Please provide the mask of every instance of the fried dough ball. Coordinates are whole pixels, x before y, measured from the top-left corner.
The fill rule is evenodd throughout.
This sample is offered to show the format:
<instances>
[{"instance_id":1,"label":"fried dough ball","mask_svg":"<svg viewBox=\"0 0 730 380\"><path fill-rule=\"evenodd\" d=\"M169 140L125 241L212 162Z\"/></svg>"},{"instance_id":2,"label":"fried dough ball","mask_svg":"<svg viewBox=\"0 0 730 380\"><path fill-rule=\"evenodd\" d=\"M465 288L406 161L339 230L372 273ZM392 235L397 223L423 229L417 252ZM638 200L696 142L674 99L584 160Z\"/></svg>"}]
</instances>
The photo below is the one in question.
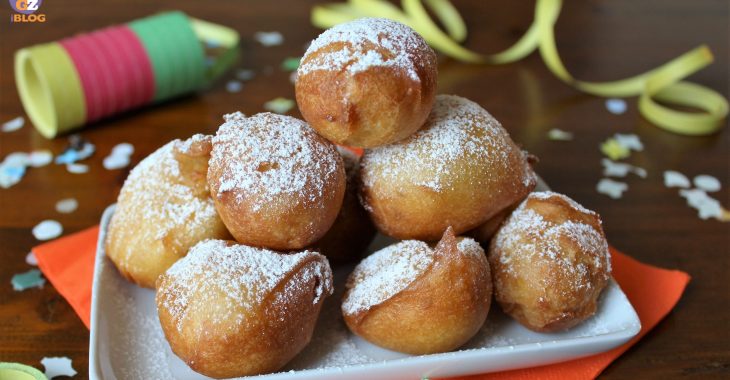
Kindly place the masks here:
<instances>
[{"instance_id":1,"label":"fried dough ball","mask_svg":"<svg viewBox=\"0 0 730 380\"><path fill-rule=\"evenodd\" d=\"M202 240L211 238L228 239L230 235L215 210L206 179L211 142L211 136L196 135L185 141L175 140L162 147L144 159L133 169L122 187L114 214L111 219L106 240L106 253L126 279L146 288L154 288L156 279L175 262L186 254L190 247Z\"/></svg>"},{"instance_id":2,"label":"fried dough ball","mask_svg":"<svg viewBox=\"0 0 730 380\"><path fill-rule=\"evenodd\" d=\"M473 238L480 243L484 247L488 249L489 243L507 217L522 203L523 199L519 199L521 200L499 212L484 223L483 224L468 232L467 235Z\"/></svg>"},{"instance_id":3,"label":"fried dough ball","mask_svg":"<svg viewBox=\"0 0 730 380\"><path fill-rule=\"evenodd\" d=\"M452 226L456 234L461 234L482 224L510 205L525 197L536 186L536 177L527 160L527 155L517 147L503 128L488 112L472 101L453 95L438 95L432 112L423 128L408 138L395 144L366 150L362 160L362 199L377 228L386 235L401 239L436 240L448 226Z\"/></svg>"},{"instance_id":4,"label":"fried dough ball","mask_svg":"<svg viewBox=\"0 0 730 380\"><path fill-rule=\"evenodd\" d=\"M338 144L361 147L373 147L391 143L406 138L422 126L432 107L436 90L437 68L436 54L414 30L400 23L386 19L363 18L338 25L325 31L311 43L298 69L295 87L298 106L306 121L323 136Z\"/></svg>"},{"instance_id":5,"label":"fried dough ball","mask_svg":"<svg viewBox=\"0 0 730 380\"><path fill-rule=\"evenodd\" d=\"M158 281L156 300L161 326L173 352L197 372L211 377L224 378L252 375L277 371L306 346L310 340L324 299L332 293L332 271L323 255L308 251L290 254L282 254L268 250L239 245L232 241L208 240L195 245L186 257L174 264Z\"/></svg>"},{"instance_id":6,"label":"fried dough ball","mask_svg":"<svg viewBox=\"0 0 730 380\"><path fill-rule=\"evenodd\" d=\"M506 313L528 328L535 331L546 332L563 330L575 326L595 313L599 296L608 283L611 271L608 247L598 214L585 208L566 196L551 192L538 192L530 194L505 222L491 242L489 257L494 281L495 297Z\"/></svg>"},{"instance_id":7,"label":"fried dough ball","mask_svg":"<svg viewBox=\"0 0 730 380\"><path fill-rule=\"evenodd\" d=\"M328 258L330 263L337 264L350 262L359 260L375 236L376 230L367 213L358 200L359 182L359 157L349 150L341 147L337 147L343 159L347 180L346 188L342 206L336 220L328 232L313 247Z\"/></svg>"},{"instance_id":8,"label":"fried dough ball","mask_svg":"<svg viewBox=\"0 0 730 380\"><path fill-rule=\"evenodd\" d=\"M342 159L335 146L314 132L305 122L292 117L268 113L261 113L248 118L239 112L225 116L225 121L213 139L210 165L207 176L215 206L222 220L237 241L243 244L281 250L301 249L317 241L328 231L338 214L343 200L346 180Z\"/></svg>"},{"instance_id":9,"label":"fried dough ball","mask_svg":"<svg viewBox=\"0 0 730 380\"><path fill-rule=\"evenodd\" d=\"M352 332L375 344L392 350L413 354L425 354L449 351L461 346L477 333L485 321L490 307L492 292L489 264L483 251L477 242L469 238L457 238L450 227L434 249L421 241L410 240L397 243L372 254L360 263L348 279L342 309L345 322Z\"/></svg>"}]
</instances>

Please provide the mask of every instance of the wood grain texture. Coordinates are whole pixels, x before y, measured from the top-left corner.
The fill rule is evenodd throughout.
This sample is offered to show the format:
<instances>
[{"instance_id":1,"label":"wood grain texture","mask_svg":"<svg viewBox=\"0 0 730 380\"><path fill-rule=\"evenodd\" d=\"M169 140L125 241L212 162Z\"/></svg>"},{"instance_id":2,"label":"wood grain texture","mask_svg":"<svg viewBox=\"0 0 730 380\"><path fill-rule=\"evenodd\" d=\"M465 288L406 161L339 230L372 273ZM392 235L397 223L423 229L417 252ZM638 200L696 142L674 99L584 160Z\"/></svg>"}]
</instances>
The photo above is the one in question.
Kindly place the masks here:
<instances>
[{"instance_id":1,"label":"wood grain texture","mask_svg":"<svg viewBox=\"0 0 730 380\"><path fill-rule=\"evenodd\" d=\"M730 261L730 224L700 220L675 190L663 187L662 172L671 168L690 175L709 174L718 177L726 188L715 194L725 206L730 206L730 129L708 137L685 137L667 133L649 124L637 113L634 99L629 99L628 113L618 116L606 112L603 99L581 94L553 78L536 54L520 62L500 67L465 65L440 56L439 93L453 93L470 98L487 108L511 133L515 141L541 159L536 171L556 190L601 213L609 241L619 249L649 264L684 270L694 277L681 301L663 322L604 372L604 378L730 378L730 288L726 279ZM133 164L171 139L215 131L224 113L240 110L249 115L261 111L263 103L278 96L294 99L293 87L279 65L285 57L302 55L306 43L320 32L309 24L309 10L314 1L175 1L108 0L96 2L43 2L41 10L48 16L45 24L10 24L11 9L5 1L0 8L0 122L24 114L15 89L12 61L15 49L54 40L169 9L180 9L194 16L233 27L241 33L243 53L239 66L256 70L259 74L238 93L225 92L225 78L204 92L102 121L81 131L83 136L95 144L98 152L88 161L90 173L75 175L56 165L29 170L22 182L9 189L0 189L0 360L38 365L43 356L71 356L81 379L88 376L88 331L52 286L17 293L9 286L11 275L30 269L23 259L35 242L30 229L44 218L58 219L69 234L97 223L105 206L114 201L128 170L105 171L100 162L118 142L134 143ZM728 95L728 2L724 0L567 1L557 27L558 47L567 67L577 78L591 80L617 79L650 69L700 44L707 43L715 54L716 62L690 79ZM531 21L533 2L455 0L471 31L466 46L478 51L493 52L511 45L524 31ZM622 200L611 199L594 191L601 174L599 143L616 132L638 133L647 148L628 161L648 169L648 179L628 177L629 189ZM14 133L0 133L0 158L14 151L49 149L58 155L67 144L65 137L47 141L28 126ZM252 39L254 32L280 30L286 38L283 46L264 48ZM54 212L54 203L65 197L76 197L81 205L75 213L63 216ZM575 132L573 142L548 141L545 134L553 127Z\"/></svg>"}]
</instances>

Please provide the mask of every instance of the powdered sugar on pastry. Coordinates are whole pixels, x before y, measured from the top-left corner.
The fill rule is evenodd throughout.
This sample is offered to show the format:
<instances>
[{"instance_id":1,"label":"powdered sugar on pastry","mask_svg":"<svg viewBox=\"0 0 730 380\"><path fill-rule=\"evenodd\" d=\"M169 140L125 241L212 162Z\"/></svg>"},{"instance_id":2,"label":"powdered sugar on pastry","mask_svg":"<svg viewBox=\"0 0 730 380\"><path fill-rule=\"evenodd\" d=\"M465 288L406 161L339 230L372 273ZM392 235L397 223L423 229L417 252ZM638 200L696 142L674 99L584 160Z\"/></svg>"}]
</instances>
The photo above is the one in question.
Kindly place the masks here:
<instances>
[{"instance_id":1,"label":"powdered sugar on pastry","mask_svg":"<svg viewBox=\"0 0 730 380\"><path fill-rule=\"evenodd\" d=\"M325 187L335 179L338 168L336 158L340 157L331 145L318 143L319 136L304 122L296 118L268 113L261 113L247 118L240 113L225 115L225 122L219 129L213 140L210 165L220 169L220 184L217 190L218 196L232 190L242 202L247 195L258 194L261 198L253 205L254 211L264 204L275 200L278 195L285 194L306 204L315 204L323 195Z\"/></svg>"},{"instance_id":2,"label":"powdered sugar on pastry","mask_svg":"<svg viewBox=\"0 0 730 380\"><path fill-rule=\"evenodd\" d=\"M509 170L520 170L513 168L509 169L510 151L508 145L511 140L506 132L497 121L488 112L472 101L461 97L450 95L438 95L432 111L423 129L401 142L368 150L364 158L363 165L382 172L381 178L389 179L408 178L408 173L404 173L401 169L411 167L397 164L404 161L413 162L422 162L424 170L433 173L428 180L418 184L436 191L441 191L451 188L449 180L459 176L462 170L453 170L457 162L470 161L492 161ZM363 179L366 186L374 186L374 176L367 176L368 168Z\"/></svg>"},{"instance_id":3,"label":"powdered sugar on pastry","mask_svg":"<svg viewBox=\"0 0 730 380\"><path fill-rule=\"evenodd\" d=\"M345 313L352 314L369 309L373 306L382 303L405 289L431 266L435 259L433 250L423 241L407 240L392 245L378 251L369 256L358 265L348 279L346 286L349 292L343 302L342 308Z\"/></svg>"},{"instance_id":4,"label":"powdered sugar on pastry","mask_svg":"<svg viewBox=\"0 0 730 380\"><path fill-rule=\"evenodd\" d=\"M269 250L234 244L221 240L208 240L195 245L184 258L175 263L165 274L161 285L158 290L158 297L169 312L175 324L180 332L188 315L208 315L207 319L213 323L234 320L239 324L245 323L245 315L234 310L249 310L260 305L270 292L296 268L319 254L309 251L290 254L282 254ZM313 303L319 302L323 294L329 295L333 292L331 271L325 260L313 260L303 271L304 281L300 281L296 284L287 284L283 291L293 294L301 294L305 292L287 288L295 285L300 287L307 283L306 279L315 277L319 280ZM205 300L221 296L225 296L228 302L217 302L216 306L225 305L213 311Z\"/></svg>"},{"instance_id":5,"label":"powdered sugar on pastry","mask_svg":"<svg viewBox=\"0 0 730 380\"><path fill-rule=\"evenodd\" d=\"M538 192L530 195L510 216L496 235L493 242L493 251L498 252L499 261L506 273L516 273L520 271L513 267L513 259L517 257L519 262L551 262L560 266L562 273L571 273L566 278L574 279L573 288L579 288L583 286L590 286L589 276L598 268L606 268L606 273L610 273L610 256L606 239L603 234L594 227L588 224L572 220L565 220L558 223L548 219L531 208L527 208L528 200L533 199L547 199L553 197L569 200L568 205L578 211L596 217L595 213L586 209L563 195L549 192ZM575 255L565 250L560 240L564 238L568 239L577 245L583 253L579 256L589 258L589 262L577 261ZM588 264L595 269L589 268Z\"/></svg>"},{"instance_id":6,"label":"powdered sugar on pastry","mask_svg":"<svg viewBox=\"0 0 730 380\"><path fill-rule=\"evenodd\" d=\"M364 18L341 24L327 30L311 43L304 56L298 70L298 76L305 75L310 72L319 70L338 71L346 70L350 75L365 71L373 67L394 67L405 71L409 77L415 81L420 81L417 71L419 67L423 67L422 57L429 55L434 56L433 52L418 34L406 25L390 20L379 18ZM326 53L312 54L323 49L327 49Z\"/></svg>"}]
</instances>

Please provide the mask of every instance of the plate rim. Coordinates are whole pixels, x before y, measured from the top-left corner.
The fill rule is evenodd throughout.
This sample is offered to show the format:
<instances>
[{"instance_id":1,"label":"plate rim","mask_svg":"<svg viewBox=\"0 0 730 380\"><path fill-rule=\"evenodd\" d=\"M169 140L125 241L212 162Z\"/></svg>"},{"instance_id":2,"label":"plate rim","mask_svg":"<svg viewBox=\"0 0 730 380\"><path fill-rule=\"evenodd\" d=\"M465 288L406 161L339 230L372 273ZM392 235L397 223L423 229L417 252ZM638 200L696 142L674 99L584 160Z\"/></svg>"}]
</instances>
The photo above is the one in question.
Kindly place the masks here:
<instances>
[{"instance_id":1,"label":"plate rim","mask_svg":"<svg viewBox=\"0 0 730 380\"><path fill-rule=\"evenodd\" d=\"M572 356L568 359L555 361L551 360L545 363L526 366L517 366L511 369L528 368L549 364L569 361L606 352L624 343L638 334L642 327L641 321L635 309L617 282L611 275L610 281L625 298L630 310L632 319L636 322L629 325L624 329L612 332L545 342L526 343L509 346L490 347L488 351L492 354L503 355L507 353L527 353L540 350L555 350L565 347L578 347L595 343L609 343L609 347L598 352L590 352L583 355ZM354 375L363 371L392 371L421 365L427 362L438 365L445 364L453 360L453 356L458 355L461 360L475 360L484 354L484 348L477 348L426 355L419 355L371 363L336 366L279 372L240 378L245 379L254 378L264 380L284 379L294 373L311 376ZM94 271L92 286L89 361L89 379L104 379L101 367L99 353L99 331L101 312L99 305L100 299L101 267L106 255L104 243L108 226L116 207L115 203L106 208L102 214L95 258ZM509 369L503 369L484 373L505 371Z\"/></svg>"}]
</instances>

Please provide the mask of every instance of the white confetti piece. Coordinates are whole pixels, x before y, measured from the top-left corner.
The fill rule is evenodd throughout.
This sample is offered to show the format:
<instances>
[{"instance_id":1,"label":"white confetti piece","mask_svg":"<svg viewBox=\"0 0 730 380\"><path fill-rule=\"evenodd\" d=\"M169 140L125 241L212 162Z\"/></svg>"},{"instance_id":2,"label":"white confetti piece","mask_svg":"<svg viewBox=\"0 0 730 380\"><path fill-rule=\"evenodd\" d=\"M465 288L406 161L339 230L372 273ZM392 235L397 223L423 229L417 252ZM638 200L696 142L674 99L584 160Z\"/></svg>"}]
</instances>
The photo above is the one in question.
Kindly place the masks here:
<instances>
[{"instance_id":1,"label":"white confetti piece","mask_svg":"<svg viewBox=\"0 0 730 380\"><path fill-rule=\"evenodd\" d=\"M52 239L57 237L61 235L63 231L62 225L58 222L54 220L44 220L33 228L32 231L33 236L38 240L43 241Z\"/></svg>"},{"instance_id":2,"label":"white confetti piece","mask_svg":"<svg viewBox=\"0 0 730 380\"><path fill-rule=\"evenodd\" d=\"M134 147L132 144L126 143L121 143L116 145L112 148L112 149L111 153L115 155L122 155L131 156L134 152Z\"/></svg>"},{"instance_id":3,"label":"white confetti piece","mask_svg":"<svg viewBox=\"0 0 730 380\"><path fill-rule=\"evenodd\" d=\"M33 266L37 266L38 264L37 259L34 253L32 251L28 253L25 258L25 262L29 265Z\"/></svg>"},{"instance_id":4,"label":"white confetti piece","mask_svg":"<svg viewBox=\"0 0 730 380\"><path fill-rule=\"evenodd\" d=\"M552 128L548 133L548 139L550 140L561 141L568 141L573 139L573 133L565 131L556 128Z\"/></svg>"},{"instance_id":5,"label":"white confetti piece","mask_svg":"<svg viewBox=\"0 0 730 380\"><path fill-rule=\"evenodd\" d=\"M711 218L721 219L723 215L723 209L719 201L707 195L706 191L699 189L690 189L688 190L684 189L679 192L681 196L685 198L689 206L695 208L698 212L699 217L704 220Z\"/></svg>"},{"instance_id":6,"label":"white confetti piece","mask_svg":"<svg viewBox=\"0 0 730 380\"><path fill-rule=\"evenodd\" d=\"M644 148L643 144L640 140L639 136L635 134L627 134L615 133L614 138L618 143L620 145L630 150L637 151L642 151Z\"/></svg>"},{"instance_id":7,"label":"white confetti piece","mask_svg":"<svg viewBox=\"0 0 730 380\"><path fill-rule=\"evenodd\" d=\"M606 178L602 178L596 186L596 190L600 193L608 196L614 199L618 199L622 197L623 193L628 189L628 184L621 182L616 181Z\"/></svg>"},{"instance_id":8,"label":"white confetti piece","mask_svg":"<svg viewBox=\"0 0 730 380\"><path fill-rule=\"evenodd\" d=\"M226 83L226 91L230 93L236 93L241 91L243 87L243 84L239 81L235 80L231 80Z\"/></svg>"},{"instance_id":9,"label":"white confetti piece","mask_svg":"<svg viewBox=\"0 0 730 380\"><path fill-rule=\"evenodd\" d=\"M80 174L87 173L89 170L89 166L85 164L72 163L66 165L67 171L73 174Z\"/></svg>"},{"instance_id":10,"label":"white confetti piece","mask_svg":"<svg viewBox=\"0 0 730 380\"><path fill-rule=\"evenodd\" d=\"M71 213L75 211L78 207L78 201L74 198L68 198L60 200L56 203L55 208L57 212L65 214Z\"/></svg>"},{"instance_id":11,"label":"white confetti piece","mask_svg":"<svg viewBox=\"0 0 730 380\"><path fill-rule=\"evenodd\" d=\"M685 188L690 188L690 181L686 176L679 172L671 170L664 171L664 183L665 187L672 188L676 187Z\"/></svg>"},{"instance_id":12,"label":"white confetti piece","mask_svg":"<svg viewBox=\"0 0 730 380\"><path fill-rule=\"evenodd\" d=\"M289 80L291 84L296 84L297 76L297 71L292 71L289 76Z\"/></svg>"},{"instance_id":13,"label":"white confetti piece","mask_svg":"<svg viewBox=\"0 0 730 380\"><path fill-rule=\"evenodd\" d=\"M610 98L605 101L605 106L608 111L613 114L622 114L626 112L627 108L626 102L624 100L615 98Z\"/></svg>"},{"instance_id":14,"label":"white confetti piece","mask_svg":"<svg viewBox=\"0 0 730 380\"><path fill-rule=\"evenodd\" d=\"M50 151L46 150L39 150L31 152L28 156L28 165L35 168L41 167L50 164L53 160L53 155Z\"/></svg>"},{"instance_id":15,"label":"white confetti piece","mask_svg":"<svg viewBox=\"0 0 730 380\"><path fill-rule=\"evenodd\" d=\"M23 127L25 123L25 121L24 117L20 116L6 122L2 124L2 131L7 133L8 132L12 132L17 130Z\"/></svg>"},{"instance_id":16,"label":"white confetti piece","mask_svg":"<svg viewBox=\"0 0 730 380\"><path fill-rule=\"evenodd\" d=\"M254 70L246 69L238 69L235 73L236 78L241 81L247 81L253 79L255 76L255 72Z\"/></svg>"},{"instance_id":17,"label":"white confetti piece","mask_svg":"<svg viewBox=\"0 0 730 380\"><path fill-rule=\"evenodd\" d=\"M130 161L129 156L110 155L112 156L105 157L103 161L103 167L108 170L114 170L123 168L129 165Z\"/></svg>"},{"instance_id":18,"label":"white confetti piece","mask_svg":"<svg viewBox=\"0 0 730 380\"><path fill-rule=\"evenodd\" d=\"M697 175L693 180L694 185L698 188L704 190L708 192L715 192L721 190L721 183L716 177L708 175Z\"/></svg>"},{"instance_id":19,"label":"white confetti piece","mask_svg":"<svg viewBox=\"0 0 730 380\"><path fill-rule=\"evenodd\" d=\"M61 376L66 376L73 377L78 373L73 368L71 359L67 357L44 357L41 362L45 369L45 374L50 380L54 377Z\"/></svg>"},{"instance_id":20,"label":"white confetti piece","mask_svg":"<svg viewBox=\"0 0 730 380\"><path fill-rule=\"evenodd\" d=\"M123 168L129 165L131 156L134 151L134 147L128 143L120 143L115 146L112 150L109 156L105 157L103 161L103 167L108 170L114 170Z\"/></svg>"},{"instance_id":21,"label":"white confetti piece","mask_svg":"<svg viewBox=\"0 0 730 380\"><path fill-rule=\"evenodd\" d=\"M601 161L604 168L603 174L604 176L619 177L625 177L629 173L633 173L642 178L646 178L647 174L646 170L640 167L639 167L625 163L615 162L609 159L605 158Z\"/></svg>"},{"instance_id":22,"label":"white confetti piece","mask_svg":"<svg viewBox=\"0 0 730 380\"><path fill-rule=\"evenodd\" d=\"M283 35L277 31L271 32L256 32L253 37L261 44L268 47L273 46L281 45L283 43L284 39Z\"/></svg>"}]
</instances>

